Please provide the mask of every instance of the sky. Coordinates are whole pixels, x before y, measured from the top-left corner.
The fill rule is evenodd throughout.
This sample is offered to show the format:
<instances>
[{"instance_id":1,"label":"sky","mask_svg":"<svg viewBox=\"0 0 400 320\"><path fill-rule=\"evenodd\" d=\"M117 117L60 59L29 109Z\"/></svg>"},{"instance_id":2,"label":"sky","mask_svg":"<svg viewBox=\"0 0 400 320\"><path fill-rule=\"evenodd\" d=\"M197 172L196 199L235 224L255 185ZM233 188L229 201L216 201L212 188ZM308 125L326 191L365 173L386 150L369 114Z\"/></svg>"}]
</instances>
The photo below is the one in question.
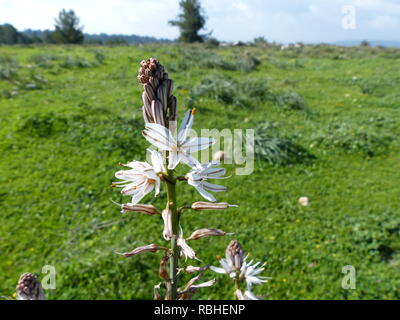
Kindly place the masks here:
<instances>
[{"instance_id":1,"label":"sky","mask_svg":"<svg viewBox=\"0 0 400 320\"><path fill-rule=\"evenodd\" d=\"M249 41L263 35L267 40L285 43L302 41L307 43L353 40L379 40L400 41L400 0L235 0L203 0L201 2L207 16L207 32L212 31L212 36L222 41ZM73 9L80 18L86 33L109 33L146 35L161 38L175 39L179 33L177 28L168 25L168 21L174 19L179 12L179 0L0 0L0 24L11 23L19 30L30 29L52 29L55 17L62 8Z\"/></svg>"}]
</instances>

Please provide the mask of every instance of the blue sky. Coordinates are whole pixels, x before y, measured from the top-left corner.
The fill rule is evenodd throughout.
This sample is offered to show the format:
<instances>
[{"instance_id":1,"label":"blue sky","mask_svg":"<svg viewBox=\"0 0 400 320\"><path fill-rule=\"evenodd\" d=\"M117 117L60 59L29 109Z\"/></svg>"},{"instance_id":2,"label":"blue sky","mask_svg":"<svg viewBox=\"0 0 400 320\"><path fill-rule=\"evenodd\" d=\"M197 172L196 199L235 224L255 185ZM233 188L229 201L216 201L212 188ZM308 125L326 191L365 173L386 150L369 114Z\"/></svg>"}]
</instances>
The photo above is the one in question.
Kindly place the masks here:
<instances>
[{"instance_id":1,"label":"blue sky","mask_svg":"<svg viewBox=\"0 0 400 320\"><path fill-rule=\"evenodd\" d=\"M208 17L207 23L208 31L213 30L213 36L221 40L232 41L240 40L244 41L251 40L258 36L263 36L270 40L282 42L294 42L298 41L311 42L327 42L343 40L358 40L363 39L400 41L400 0L212 0L203 0L202 3ZM52 29L54 18L61 8L74 9L83 23L85 32L94 33L114 33L148 35L172 39L178 37L178 29L168 26L168 21L174 18L179 12L178 0L0 0L0 24L8 22L21 30L26 28L39 29ZM356 29L342 29L343 6L354 6L356 15Z\"/></svg>"}]
</instances>

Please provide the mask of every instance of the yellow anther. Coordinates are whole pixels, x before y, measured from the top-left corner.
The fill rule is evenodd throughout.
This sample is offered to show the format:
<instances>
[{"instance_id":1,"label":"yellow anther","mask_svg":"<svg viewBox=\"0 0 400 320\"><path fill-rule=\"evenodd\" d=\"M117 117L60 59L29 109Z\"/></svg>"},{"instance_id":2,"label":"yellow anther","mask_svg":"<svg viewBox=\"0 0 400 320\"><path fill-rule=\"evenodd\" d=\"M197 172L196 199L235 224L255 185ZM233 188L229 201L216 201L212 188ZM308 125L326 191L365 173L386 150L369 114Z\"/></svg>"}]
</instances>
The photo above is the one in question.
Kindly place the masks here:
<instances>
[{"instance_id":1,"label":"yellow anther","mask_svg":"<svg viewBox=\"0 0 400 320\"><path fill-rule=\"evenodd\" d=\"M192 115L194 116L197 112L197 108L193 108L191 112Z\"/></svg>"}]
</instances>

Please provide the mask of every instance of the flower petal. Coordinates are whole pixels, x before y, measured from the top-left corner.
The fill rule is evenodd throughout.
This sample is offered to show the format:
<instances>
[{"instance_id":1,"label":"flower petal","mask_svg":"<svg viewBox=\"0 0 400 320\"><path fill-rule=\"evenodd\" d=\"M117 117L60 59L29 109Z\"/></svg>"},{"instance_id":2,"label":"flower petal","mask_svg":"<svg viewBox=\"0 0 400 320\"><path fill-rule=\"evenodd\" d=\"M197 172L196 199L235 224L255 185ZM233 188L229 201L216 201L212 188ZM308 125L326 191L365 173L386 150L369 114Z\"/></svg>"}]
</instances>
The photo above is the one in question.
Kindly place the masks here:
<instances>
[{"instance_id":1,"label":"flower petal","mask_svg":"<svg viewBox=\"0 0 400 320\"><path fill-rule=\"evenodd\" d=\"M172 136L169 130L165 127L158 124L152 123L147 123L146 125L146 129L142 132L144 137L152 144L156 147L164 151L167 150L172 150L177 144L175 140Z\"/></svg>"},{"instance_id":2,"label":"flower petal","mask_svg":"<svg viewBox=\"0 0 400 320\"><path fill-rule=\"evenodd\" d=\"M211 138L204 138L200 137L200 138L195 137L182 144L181 146L189 153L191 153L206 149L208 148L215 143L215 139Z\"/></svg>"},{"instance_id":3,"label":"flower petal","mask_svg":"<svg viewBox=\"0 0 400 320\"><path fill-rule=\"evenodd\" d=\"M161 172L165 172L164 161L163 157L159 151L149 149L148 150L151 154L151 161L155 172L157 173Z\"/></svg>"},{"instance_id":4,"label":"flower petal","mask_svg":"<svg viewBox=\"0 0 400 320\"><path fill-rule=\"evenodd\" d=\"M194 186L199 193L207 200L211 202L216 202L216 198L211 194L203 189L202 186Z\"/></svg>"},{"instance_id":5,"label":"flower petal","mask_svg":"<svg viewBox=\"0 0 400 320\"><path fill-rule=\"evenodd\" d=\"M178 131L178 139L177 137L178 143L182 143L186 140L188 132L191 129L193 122L192 110L188 110L185 115L182 121Z\"/></svg>"},{"instance_id":6,"label":"flower petal","mask_svg":"<svg viewBox=\"0 0 400 320\"><path fill-rule=\"evenodd\" d=\"M226 270L224 268L214 267L215 266L210 266L210 269L215 272L221 274L227 274Z\"/></svg>"},{"instance_id":7,"label":"flower petal","mask_svg":"<svg viewBox=\"0 0 400 320\"><path fill-rule=\"evenodd\" d=\"M171 170L175 169L175 167L179 164L180 158L179 154L178 152L170 151L169 154L169 158L168 169Z\"/></svg>"},{"instance_id":8,"label":"flower petal","mask_svg":"<svg viewBox=\"0 0 400 320\"><path fill-rule=\"evenodd\" d=\"M207 190L209 191L216 192L224 192L228 189L225 186L214 184L205 181L203 182L202 183L202 187Z\"/></svg>"}]
</instances>

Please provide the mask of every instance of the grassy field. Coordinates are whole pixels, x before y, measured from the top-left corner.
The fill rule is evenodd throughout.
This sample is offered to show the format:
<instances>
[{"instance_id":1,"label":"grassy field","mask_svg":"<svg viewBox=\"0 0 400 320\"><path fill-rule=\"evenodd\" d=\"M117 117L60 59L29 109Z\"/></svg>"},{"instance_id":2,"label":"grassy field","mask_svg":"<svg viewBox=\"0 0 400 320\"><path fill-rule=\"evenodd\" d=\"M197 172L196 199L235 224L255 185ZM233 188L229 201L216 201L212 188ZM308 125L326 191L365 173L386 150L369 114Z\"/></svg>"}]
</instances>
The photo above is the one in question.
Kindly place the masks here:
<instances>
[{"instance_id":1,"label":"grassy field","mask_svg":"<svg viewBox=\"0 0 400 320\"><path fill-rule=\"evenodd\" d=\"M186 213L183 227L188 232L205 226L236 232L235 236L254 258L268 262L264 274L273 278L266 284L255 288L256 293L268 299L400 299L400 50L391 49L312 46L282 50L278 47L231 47L207 48L199 46L151 45L137 47L0 47L0 296L12 296L19 275L26 271L40 273L43 265L55 265L57 272L57 289L47 292L48 299L152 299L152 287L159 282L158 267L160 255L148 254L126 259L113 253L160 241L163 227L161 218L130 214L123 215L109 200L128 201L110 186L119 162L144 159L146 143L142 137L141 88L136 79L139 62L149 57L158 57L175 82L181 117L187 107L195 106L199 109L194 128L256 128L256 169L251 176L235 176L225 181L230 191L218 195L218 200L238 204L239 208L223 212ZM216 256L224 253L230 238L213 238L194 241L193 246L205 264L217 265ZM232 298L231 282L217 274L217 285L196 294L194 298ZM357 272L357 290L342 290L342 267L353 265ZM195 189L179 187L179 203L201 200ZM164 189L159 198L147 197L148 202L161 206L166 198ZM308 196L311 202L307 207L299 206L298 198ZM205 278L216 276L209 271ZM231 173L235 167L226 165Z\"/></svg>"}]
</instances>

